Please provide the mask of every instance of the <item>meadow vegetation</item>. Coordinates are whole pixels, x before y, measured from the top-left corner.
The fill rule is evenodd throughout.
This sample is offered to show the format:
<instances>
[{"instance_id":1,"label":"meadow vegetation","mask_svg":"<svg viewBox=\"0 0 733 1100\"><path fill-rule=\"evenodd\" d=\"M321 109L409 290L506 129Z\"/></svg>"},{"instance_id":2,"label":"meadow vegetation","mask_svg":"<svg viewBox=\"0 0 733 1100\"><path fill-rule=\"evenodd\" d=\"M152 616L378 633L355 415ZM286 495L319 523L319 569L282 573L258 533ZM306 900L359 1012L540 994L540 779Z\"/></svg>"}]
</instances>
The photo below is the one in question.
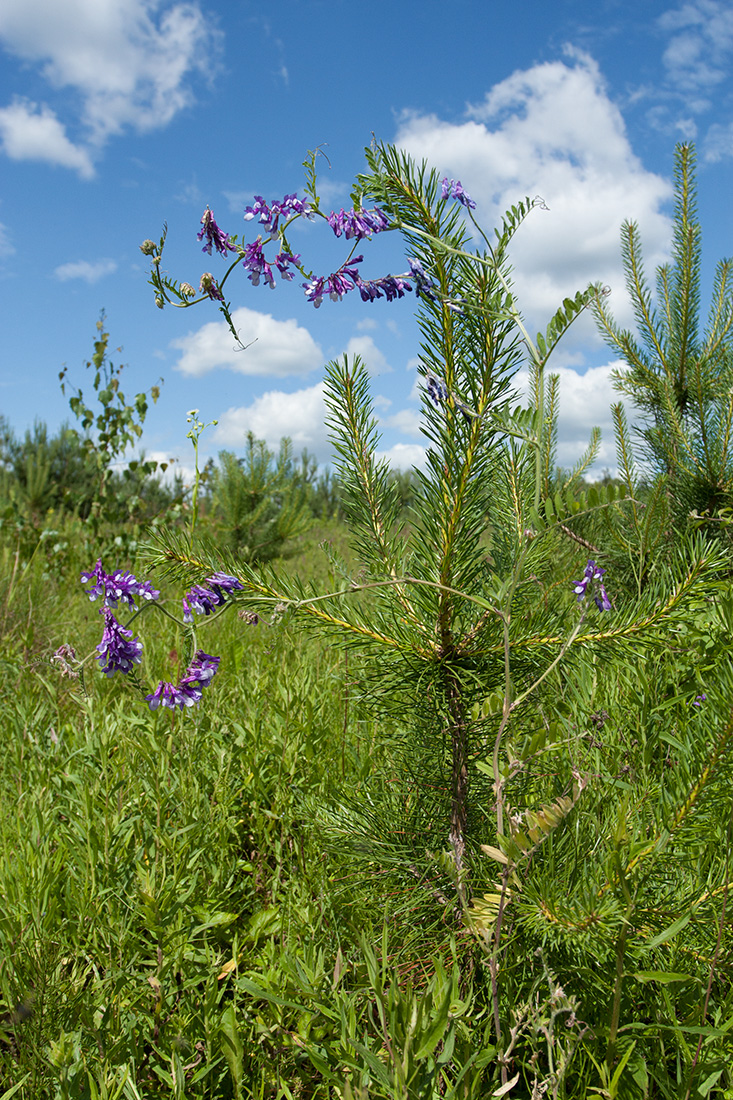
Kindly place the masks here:
<instances>
[{"instance_id":1,"label":"meadow vegetation","mask_svg":"<svg viewBox=\"0 0 733 1100\"><path fill-rule=\"evenodd\" d=\"M730 438L733 305L726 262L719 267L710 323L698 333L700 241L695 215L692 150L679 149L673 261L657 275L658 313L643 278L636 227L624 227L625 257L641 335L619 331L599 286L566 300L543 334L529 338L507 280L507 248L533 203L517 204L490 242L473 219L469 196L385 146L371 149L359 190L403 235L425 280L419 302L427 465L407 477L394 476L376 456L379 441L366 370L358 359L329 363L325 381L336 467L326 474L284 442L277 456L251 436L241 457L224 453L198 476L195 493L140 463L116 465L146 409L123 397L102 326L92 362L101 409L71 404L81 424L51 440L41 426L22 443L4 425L0 585L0 1100L147 1100L151 1098L386 1100L733 1097L733 976L730 907L733 717ZM630 366L618 383L646 399L644 433L634 445L622 405L615 407L619 477L587 482L598 439L570 472L555 465L559 390L546 362L568 326L587 307ZM93 663L102 623L78 578L100 558L162 589L131 621L144 643L143 666L128 676L103 677ZM143 697L156 676L175 681L199 645L221 659L198 707L150 711ZM209 616L180 622L181 593L221 570L241 583ZM528 362L533 388L523 404L512 391L512 374Z\"/></svg>"}]
</instances>

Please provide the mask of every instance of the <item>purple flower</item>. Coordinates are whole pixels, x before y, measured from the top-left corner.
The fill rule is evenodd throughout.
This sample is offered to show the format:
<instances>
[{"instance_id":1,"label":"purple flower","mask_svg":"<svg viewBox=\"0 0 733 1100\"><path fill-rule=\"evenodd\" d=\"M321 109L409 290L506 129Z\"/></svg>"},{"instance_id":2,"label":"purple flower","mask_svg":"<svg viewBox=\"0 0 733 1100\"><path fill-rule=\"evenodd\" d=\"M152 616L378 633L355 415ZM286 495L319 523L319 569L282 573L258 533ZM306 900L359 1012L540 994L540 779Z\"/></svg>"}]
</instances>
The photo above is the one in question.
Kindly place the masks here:
<instances>
[{"instance_id":1,"label":"purple flower","mask_svg":"<svg viewBox=\"0 0 733 1100\"><path fill-rule=\"evenodd\" d=\"M189 623L193 621L193 613L208 615L217 607L223 605L226 601L226 593L244 587L235 577L222 573L216 573L211 577L207 578L203 585L194 585L183 597L183 621Z\"/></svg>"},{"instance_id":2,"label":"purple flower","mask_svg":"<svg viewBox=\"0 0 733 1100\"><path fill-rule=\"evenodd\" d=\"M214 277L211 273L204 273L201 278L200 283L200 289L202 293L207 295L210 299L224 302L224 297Z\"/></svg>"},{"instance_id":3,"label":"purple flower","mask_svg":"<svg viewBox=\"0 0 733 1100\"><path fill-rule=\"evenodd\" d=\"M608 597L603 584L599 584L598 594L594 595L594 600L599 610L599 611L610 610L612 605Z\"/></svg>"},{"instance_id":4,"label":"purple flower","mask_svg":"<svg viewBox=\"0 0 733 1100\"><path fill-rule=\"evenodd\" d=\"M603 583L599 583L597 592L594 592L595 582L601 582L606 570L599 567L594 560L589 559L585 568L584 574L580 581L573 585L573 589L579 602L587 595L589 587L599 611L610 610L612 606L604 587Z\"/></svg>"},{"instance_id":5,"label":"purple flower","mask_svg":"<svg viewBox=\"0 0 733 1100\"><path fill-rule=\"evenodd\" d=\"M346 239L356 238L360 240L383 231L389 227L389 220L383 211L376 207L372 210L355 210L346 211L342 210L337 214L332 211L327 220L337 238L344 234Z\"/></svg>"},{"instance_id":6,"label":"purple flower","mask_svg":"<svg viewBox=\"0 0 733 1100\"><path fill-rule=\"evenodd\" d=\"M246 246L244 254L243 267L249 271L248 277L254 286L259 285L261 276L273 289L276 285L271 266L266 260L262 247L262 238L258 236L257 240Z\"/></svg>"},{"instance_id":7,"label":"purple flower","mask_svg":"<svg viewBox=\"0 0 733 1100\"><path fill-rule=\"evenodd\" d=\"M200 688L207 686L216 674L221 658L206 654L202 650L198 650L194 656L193 660L181 681L181 685L196 685Z\"/></svg>"},{"instance_id":8,"label":"purple flower","mask_svg":"<svg viewBox=\"0 0 733 1100\"><path fill-rule=\"evenodd\" d=\"M427 381L426 392L437 409L444 403L448 396L448 392L444 384L431 373L426 374Z\"/></svg>"},{"instance_id":9,"label":"purple flower","mask_svg":"<svg viewBox=\"0 0 733 1100\"><path fill-rule=\"evenodd\" d=\"M404 276L397 276L387 275L376 280L364 281L359 280L357 284L361 297L363 301L371 301L384 296L389 303L397 298L404 297L405 292L412 292L412 286L406 280Z\"/></svg>"},{"instance_id":10,"label":"purple flower","mask_svg":"<svg viewBox=\"0 0 733 1100\"><path fill-rule=\"evenodd\" d=\"M419 260L413 258L408 261L412 277L415 284L415 292L417 297L421 296L434 301L438 299L435 285L425 271Z\"/></svg>"},{"instance_id":11,"label":"purple flower","mask_svg":"<svg viewBox=\"0 0 733 1100\"><path fill-rule=\"evenodd\" d=\"M442 181L442 197L444 200L450 197L456 200L469 209L476 209L476 204L463 188L460 181L449 180L446 176Z\"/></svg>"},{"instance_id":12,"label":"purple flower","mask_svg":"<svg viewBox=\"0 0 733 1100\"><path fill-rule=\"evenodd\" d=\"M312 301L316 309L320 307L324 297L328 295L333 301L341 300L342 296L360 284L361 280L359 273L355 266L363 261L362 255L353 258L350 266L344 265L336 272L327 277L320 277L303 284L307 300Z\"/></svg>"},{"instance_id":13,"label":"purple flower","mask_svg":"<svg viewBox=\"0 0 733 1100\"><path fill-rule=\"evenodd\" d=\"M236 252L236 247L230 243L229 235L220 230L208 205L201 220L202 228L197 234L197 240L207 239L201 250L212 255L212 244L220 255L226 256L228 251Z\"/></svg>"},{"instance_id":14,"label":"purple flower","mask_svg":"<svg viewBox=\"0 0 733 1100\"><path fill-rule=\"evenodd\" d=\"M132 631L121 626L109 609L105 607L103 611L105 623L102 642L96 647L99 653L98 659L102 671L109 677L118 672L125 674L132 671L133 665L140 662L141 658L142 644L137 637L132 637Z\"/></svg>"},{"instance_id":15,"label":"purple flower","mask_svg":"<svg viewBox=\"0 0 733 1100\"><path fill-rule=\"evenodd\" d=\"M178 685L161 681L154 692L145 697L151 710L155 711L160 705L174 710L177 706L182 710L198 703L202 695L200 688Z\"/></svg>"},{"instance_id":16,"label":"purple flower","mask_svg":"<svg viewBox=\"0 0 733 1100\"><path fill-rule=\"evenodd\" d=\"M314 217L312 210L306 199L299 199L294 193L285 196L281 202L275 202L269 206L262 196L255 196L254 206L250 206L245 209L244 220L249 221L256 217L269 233L273 235L277 233L280 217L289 218L296 215L303 215L310 218Z\"/></svg>"},{"instance_id":17,"label":"purple flower","mask_svg":"<svg viewBox=\"0 0 733 1100\"><path fill-rule=\"evenodd\" d=\"M150 709L155 710L161 705L174 710L177 706L182 710L198 703L202 697L203 691L216 673L221 659L198 650L194 656L193 660L177 686L161 680L154 692L146 696Z\"/></svg>"},{"instance_id":18,"label":"purple flower","mask_svg":"<svg viewBox=\"0 0 733 1100\"><path fill-rule=\"evenodd\" d=\"M82 573L80 579L83 584L89 583L93 578L95 582L91 588L86 590L92 602L99 596L103 597L105 607L116 608L119 600L127 604L131 610L138 610L134 599L140 596L147 600L156 600L161 593L153 588L149 581L139 582L132 573L116 570L111 574L105 573L100 558L92 571Z\"/></svg>"},{"instance_id":19,"label":"purple flower","mask_svg":"<svg viewBox=\"0 0 733 1100\"><path fill-rule=\"evenodd\" d=\"M701 707L703 702L706 701L707 696L704 693L697 696L693 702L693 705L697 707Z\"/></svg>"},{"instance_id":20,"label":"purple flower","mask_svg":"<svg viewBox=\"0 0 733 1100\"><path fill-rule=\"evenodd\" d=\"M277 255L275 262L277 268L284 280L291 281L295 274L290 270L289 265L297 266L300 262L300 254L292 255L286 252L282 252Z\"/></svg>"}]
</instances>

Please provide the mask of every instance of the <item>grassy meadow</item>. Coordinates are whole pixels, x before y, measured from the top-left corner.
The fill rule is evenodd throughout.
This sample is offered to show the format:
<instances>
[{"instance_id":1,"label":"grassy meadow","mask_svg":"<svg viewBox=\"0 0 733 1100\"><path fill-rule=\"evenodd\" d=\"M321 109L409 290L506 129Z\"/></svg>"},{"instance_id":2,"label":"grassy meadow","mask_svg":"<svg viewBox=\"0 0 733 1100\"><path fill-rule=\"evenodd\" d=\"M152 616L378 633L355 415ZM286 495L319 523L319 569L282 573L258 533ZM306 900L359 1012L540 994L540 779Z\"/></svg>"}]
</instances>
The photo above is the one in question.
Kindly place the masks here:
<instances>
[{"instance_id":1,"label":"grassy meadow","mask_svg":"<svg viewBox=\"0 0 733 1100\"><path fill-rule=\"evenodd\" d=\"M50 657L65 642L86 657L101 636L98 609L85 595L77 575L90 565L73 550L80 529L69 524L65 550L45 539L25 562L8 543L3 548L0 852L0 1096L9 1098L489 1096L501 1087L492 1001L491 938L480 906L501 869L478 845L492 842L492 796L483 753L470 762L476 791L471 820L471 897L462 910L448 869L439 760L432 792L405 751L405 731L381 710L378 689L357 653L296 630L290 621L247 623L231 607L198 641L221 656L221 668L200 708L150 713L135 686L102 676L93 662L75 679ZM572 811L523 864L523 897L508 907L498 979L513 1096L670 1096L729 1095L733 1058L729 919L726 914L730 835L730 772L724 760L730 729L723 632L712 601L698 600L698 615L677 626L673 645L651 647L623 667L587 669L585 691L561 674L509 742L515 773L513 801L547 805L575 773L584 777ZM333 521L305 535L282 568L327 587L335 582L322 540L348 553L345 528ZM145 667L175 668L182 639L164 616L145 613ZM603 1074L614 1011L620 1056Z\"/></svg>"}]
</instances>

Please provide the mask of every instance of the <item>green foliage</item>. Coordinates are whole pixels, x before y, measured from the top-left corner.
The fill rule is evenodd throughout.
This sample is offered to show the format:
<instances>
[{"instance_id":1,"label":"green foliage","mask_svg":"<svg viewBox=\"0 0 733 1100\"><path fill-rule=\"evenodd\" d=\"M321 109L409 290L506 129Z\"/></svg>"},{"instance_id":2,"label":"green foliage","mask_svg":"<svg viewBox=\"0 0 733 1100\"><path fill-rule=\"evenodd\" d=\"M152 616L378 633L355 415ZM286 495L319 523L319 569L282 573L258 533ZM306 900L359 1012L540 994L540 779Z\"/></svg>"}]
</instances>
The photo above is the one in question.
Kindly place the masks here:
<instances>
[{"instance_id":1,"label":"green foliage","mask_svg":"<svg viewBox=\"0 0 733 1100\"><path fill-rule=\"evenodd\" d=\"M296 469L289 440L283 438L277 458L264 443L248 432L243 458L238 458L231 452L221 451L213 480L213 508L226 542L232 551L244 562L266 561L281 553L285 543L303 534L311 523L311 515L308 506L308 484L315 474L306 457L300 469Z\"/></svg>"},{"instance_id":2,"label":"green foliage","mask_svg":"<svg viewBox=\"0 0 733 1100\"><path fill-rule=\"evenodd\" d=\"M619 328L602 294L596 297L596 314L601 333L626 365L614 373L618 390L630 397L644 417L644 457L655 473L667 479L674 523L683 523L691 512L704 517L711 535L727 528L733 472L732 432L733 428L733 323L732 260L724 259L717 265L707 323L700 323L701 233L696 210L694 145L678 145L675 158L675 206L671 262L656 269L656 303L644 272L639 227L626 221L622 229L622 252L627 289L634 307L638 336Z\"/></svg>"},{"instance_id":3,"label":"green foliage","mask_svg":"<svg viewBox=\"0 0 733 1100\"><path fill-rule=\"evenodd\" d=\"M124 366L115 366L108 358L109 334L104 331L104 312L97 323L98 338L94 341L94 354L86 366L92 372L92 386L96 398L97 408L85 401L82 389L73 386L69 406L80 424L83 434L77 436L78 443L86 453L89 467L95 470L96 477L86 497L80 494L75 500L76 508L84 511L95 530L102 519L114 523L139 516L145 509L141 496L142 489L157 470L165 471L168 464L127 457L126 453L141 437L148 408L148 394L140 391L129 404L119 385ZM59 374L63 394L67 383L68 367ZM157 384L149 390L152 401L157 402L160 390ZM114 468L121 465L121 483Z\"/></svg>"}]
</instances>

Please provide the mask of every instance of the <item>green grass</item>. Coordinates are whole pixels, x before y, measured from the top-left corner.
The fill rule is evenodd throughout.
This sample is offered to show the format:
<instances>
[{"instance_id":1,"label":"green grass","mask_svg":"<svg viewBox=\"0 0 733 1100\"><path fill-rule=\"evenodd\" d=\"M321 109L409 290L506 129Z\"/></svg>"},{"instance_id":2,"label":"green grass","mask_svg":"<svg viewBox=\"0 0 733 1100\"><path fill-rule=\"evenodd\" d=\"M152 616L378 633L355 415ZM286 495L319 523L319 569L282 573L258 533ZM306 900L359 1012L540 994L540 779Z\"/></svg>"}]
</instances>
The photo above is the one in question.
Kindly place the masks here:
<instances>
[{"instance_id":1,"label":"green grass","mask_svg":"<svg viewBox=\"0 0 733 1100\"><path fill-rule=\"evenodd\" d=\"M221 656L221 668L199 709L151 714L132 684L103 677L91 661L82 680L65 677L49 657L63 641L91 654L101 633L98 613L76 580L81 561L59 575L49 554L37 554L24 570L8 550L3 559L0 821L0 1097L95 1099L99 1097L483 1097L499 1086L486 935L478 907L472 932L458 910L440 840L447 831L418 812L428 801L404 754L405 730L380 713L373 685L366 696L359 662L286 621L252 627L231 611L198 631L198 645ZM727 674L702 640L720 630L704 612L675 647L608 672L595 666L553 682L508 737L508 752L523 762L509 788L512 805L539 808L558 796L576 771L587 784L575 808L525 865L522 891L508 911L499 977L506 1037L515 1036L509 1077L519 1074L510 1096L529 1098L534 1080L551 1096L685 1097L725 1095L733 1086L731 937L726 913L730 786L726 742L712 764L711 747L725 738ZM183 638L166 618L149 611L135 622L145 642L144 690L185 663ZM328 583L330 566L317 544L327 538L344 550L344 531L328 524L284 564L305 579ZM489 838L491 792L476 759L471 766L477 799L476 838ZM491 890L502 870L473 845L474 897ZM703 714L689 705L714 664L724 683ZM695 796L676 830L668 830L682 788ZM615 1002L618 1026L610 1072L606 1056Z\"/></svg>"}]
</instances>

